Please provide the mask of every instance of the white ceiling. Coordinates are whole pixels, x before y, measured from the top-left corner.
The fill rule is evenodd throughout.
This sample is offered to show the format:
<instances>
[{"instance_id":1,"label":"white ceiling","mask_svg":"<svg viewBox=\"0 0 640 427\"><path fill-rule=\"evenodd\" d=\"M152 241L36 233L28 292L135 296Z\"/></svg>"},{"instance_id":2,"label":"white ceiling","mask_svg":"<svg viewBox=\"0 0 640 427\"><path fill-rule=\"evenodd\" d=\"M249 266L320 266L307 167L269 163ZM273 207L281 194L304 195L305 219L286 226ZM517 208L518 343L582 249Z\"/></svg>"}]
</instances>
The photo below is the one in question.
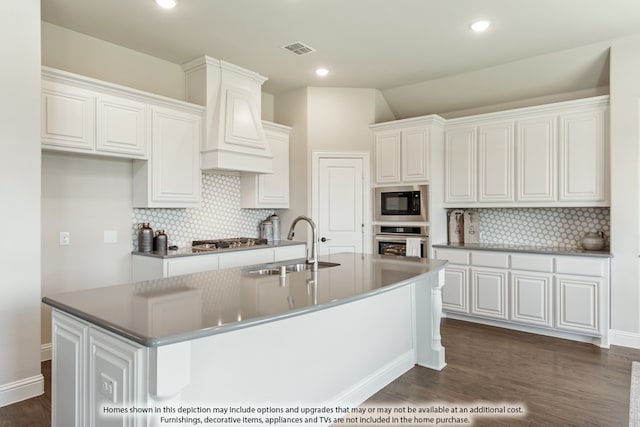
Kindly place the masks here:
<instances>
[{"instance_id":1,"label":"white ceiling","mask_svg":"<svg viewBox=\"0 0 640 427\"><path fill-rule=\"evenodd\" d=\"M576 91L608 85L608 49L610 40L640 32L640 0L256 0L179 0L179 6L171 11L160 10L151 0L41 0L42 20L179 64L204 54L248 68L269 78L262 88L265 92L274 94L305 86L380 88L398 118L431 113L441 113L562 92ZM298 57L280 48L296 40L311 45L317 52ZM470 23L479 18L490 19L493 24L485 34L476 34L467 29ZM320 65L332 70L328 77L320 79L312 73Z\"/></svg>"}]
</instances>

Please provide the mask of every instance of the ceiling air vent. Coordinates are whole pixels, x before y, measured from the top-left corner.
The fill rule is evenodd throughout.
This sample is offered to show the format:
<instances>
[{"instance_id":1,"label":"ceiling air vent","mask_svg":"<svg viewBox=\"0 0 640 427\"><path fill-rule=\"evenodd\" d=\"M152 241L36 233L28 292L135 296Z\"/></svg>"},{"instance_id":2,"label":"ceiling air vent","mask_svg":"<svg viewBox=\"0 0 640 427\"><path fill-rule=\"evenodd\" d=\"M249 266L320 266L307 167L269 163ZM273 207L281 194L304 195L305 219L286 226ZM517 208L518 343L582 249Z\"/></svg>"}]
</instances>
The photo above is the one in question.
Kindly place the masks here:
<instances>
[{"instance_id":1,"label":"ceiling air vent","mask_svg":"<svg viewBox=\"0 0 640 427\"><path fill-rule=\"evenodd\" d=\"M315 52L315 49L303 43L298 41L282 47L284 49L294 54L299 56L310 53Z\"/></svg>"}]
</instances>

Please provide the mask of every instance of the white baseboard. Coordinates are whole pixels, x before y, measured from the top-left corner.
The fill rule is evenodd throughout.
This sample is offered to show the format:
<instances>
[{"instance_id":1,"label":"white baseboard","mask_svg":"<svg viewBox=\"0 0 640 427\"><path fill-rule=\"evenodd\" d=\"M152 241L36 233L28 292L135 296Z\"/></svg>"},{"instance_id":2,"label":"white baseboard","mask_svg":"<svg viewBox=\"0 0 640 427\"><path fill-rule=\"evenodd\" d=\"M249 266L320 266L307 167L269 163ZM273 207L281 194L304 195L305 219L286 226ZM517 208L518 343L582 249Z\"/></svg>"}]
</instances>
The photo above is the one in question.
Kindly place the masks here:
<instances>
[{"instance_id":1,"label":"white baseboard","mask_svg":"<svg viewBox=\"0 0 640 427\"><path fill-rule=\"evenodd\" d=\"M347 389L337 396L332 402L328 402L326 406L331 407L335 406L348 407L354 407L359 405L393 381L415 366L415 353L413 349L408 352L398 357L375 372Z\"/></svg>"},{"instance_id":2,"label":"white baseboard","mask_svg":"<svg viewBox=\"0 0 640 427\"><path fill-rule=\"evenodd\" d=\"M2 385L0 385L0 407L18 402L44 394L44 376L41 374L10 383Z\"/></svg>"},{"instance_id":3,"label":"white baseboard","mask_svg":"<svg viewBox=\"0 0 640 427\"><path fill-rule=\"evenodd\" d=\"M609 336L611 345L623 346L638 349L640 349L640 334L624 331L611 329Z\"/></svg>"},{"instance_id":4,"label":"white baseboard","mask_svg":"<svg viewBox=\"0 0 640 427\"><path fill-rule=\"evenodd\" d=\"M41 347L41 362L51 360L52 356L52 346L51 342L46 344L42 344Z\"/></svg>"}]
</instances>

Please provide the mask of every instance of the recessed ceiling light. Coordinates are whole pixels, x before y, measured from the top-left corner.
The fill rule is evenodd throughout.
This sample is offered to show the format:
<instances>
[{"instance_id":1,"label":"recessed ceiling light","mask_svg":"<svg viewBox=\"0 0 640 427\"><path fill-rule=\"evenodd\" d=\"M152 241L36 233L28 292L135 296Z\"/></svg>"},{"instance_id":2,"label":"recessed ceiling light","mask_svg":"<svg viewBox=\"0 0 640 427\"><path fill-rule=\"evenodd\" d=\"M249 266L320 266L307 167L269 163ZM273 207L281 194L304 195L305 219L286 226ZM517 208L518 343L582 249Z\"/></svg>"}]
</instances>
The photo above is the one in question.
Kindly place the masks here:
<instances>
[{"instance_id":1,"label":"recessed ceiling light","mask_svg":"<svg viewBox=\"0 0 640 427\"><path fill-rule=\"evenodd\" d=\"M177 6L177 1L175 0L154 0L157 5L164 9L171 9Z\"/></svg>"},{"instance_id":2,"label":"recessed ceiling light","mask_svg":"<svg viewBox=\"0 0 640 427\"><path fill-rule=\"evenodd\" d=\"M473 31L478 32L483 32L487 30L490 26L491 25L490 21L484 20L480 20L471 24L470 27Z\"/></svg>"},{"instance_id":3,"label":"recessed ceiling light","mask_svg":"<svg viewBox=\"0 0 640 427\"><path fill-rule=\"evenodd\" d=\"M319 68L315 70L316 75L320 77L324 77L328 75L329 74L329 70L326 68Z\"/></svg>"}]
</instances>

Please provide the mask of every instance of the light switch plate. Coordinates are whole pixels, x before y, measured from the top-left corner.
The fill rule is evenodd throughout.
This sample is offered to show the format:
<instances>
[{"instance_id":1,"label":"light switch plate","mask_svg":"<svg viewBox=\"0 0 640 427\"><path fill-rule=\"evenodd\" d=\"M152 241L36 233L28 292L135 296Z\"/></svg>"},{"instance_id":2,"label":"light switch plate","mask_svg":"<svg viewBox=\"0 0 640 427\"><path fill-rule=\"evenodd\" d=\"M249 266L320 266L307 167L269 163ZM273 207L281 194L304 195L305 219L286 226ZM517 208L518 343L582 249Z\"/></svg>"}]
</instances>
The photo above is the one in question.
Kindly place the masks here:
<instances>
[{"instance_id":1,"label":"light switch plate","mask_svg":"<svg viewBox=\"0 0 640 427\"><path fill-rule=\"evenodd\" d=\"M105 230L104 233L104 237L103 239L104 243L117 243L118 239L117 231L115 230Z\"/></svg>"},{"instance_id":2,"label":"light switch plate","mask_svg":"<svg viewBox=\"0 0 640 427\"><path fill-rule=\"evenodd\" d=\"M66 231L61 231L59 234L59 245L61 246L70 244L70 232Z\"/></svg>"},{"instance_id":3,"label":"light switch plate","mask_svg":"<svg viewBox=\"0 0 640 427\"><path fill-rule=\"evenodd\" d=\"M116 391L117 383L112 379L103 373L100 373L100 390L103 395L108 398L111 402L116 403Z\"/></svg>"}]
</instances>

